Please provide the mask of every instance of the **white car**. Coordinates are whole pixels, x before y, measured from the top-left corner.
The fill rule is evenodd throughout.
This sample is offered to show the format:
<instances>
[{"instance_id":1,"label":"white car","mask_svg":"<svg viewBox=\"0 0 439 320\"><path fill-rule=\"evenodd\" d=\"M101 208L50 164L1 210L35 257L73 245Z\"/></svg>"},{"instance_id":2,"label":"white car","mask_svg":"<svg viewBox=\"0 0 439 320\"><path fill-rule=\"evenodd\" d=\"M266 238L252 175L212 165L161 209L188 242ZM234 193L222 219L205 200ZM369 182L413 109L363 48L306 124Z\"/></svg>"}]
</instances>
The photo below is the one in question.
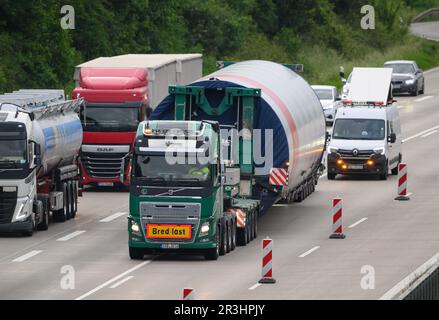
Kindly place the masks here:
<instances>
[{"instance_id":1,"label":"white car","mask_svg":"<svg viewBox=\"0 0 439 320\"><path fill-rule=\"evenodd\" d=\"M341 99L338 96L337 88L335 86L321 85L311 85L313 89L320 101L325 115L326 123L332 125L334 120L337 109L339 107Z\"/></svg>"}]
</instances>

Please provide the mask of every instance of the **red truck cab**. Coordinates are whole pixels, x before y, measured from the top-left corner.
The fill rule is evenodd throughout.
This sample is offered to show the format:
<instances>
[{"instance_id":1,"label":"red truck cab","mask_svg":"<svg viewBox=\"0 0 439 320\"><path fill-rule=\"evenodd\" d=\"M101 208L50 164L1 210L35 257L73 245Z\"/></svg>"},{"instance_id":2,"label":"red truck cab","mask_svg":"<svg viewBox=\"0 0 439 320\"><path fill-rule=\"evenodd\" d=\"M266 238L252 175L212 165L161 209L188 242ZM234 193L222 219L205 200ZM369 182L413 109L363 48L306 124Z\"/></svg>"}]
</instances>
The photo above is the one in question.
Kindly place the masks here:
<instances>
[{"instance_id":1,"label":"red truck cab","mask_svg":"<svg viewBox=\"0 0 439 320\"><path fill-rule=\"evenodd\" d=\"M83 144L80 152L81 184L113 185L120 184L129 185L130 169L130 161L134 140L139 122L146 119L149 108L147 92L148 80L147 70L138 68L81 68L79 78L79 86L74 89L72 93L73 98L81 97L85 99L85 104L80 111L80 117L83 128Z\"/></svg>"}]
</instances>

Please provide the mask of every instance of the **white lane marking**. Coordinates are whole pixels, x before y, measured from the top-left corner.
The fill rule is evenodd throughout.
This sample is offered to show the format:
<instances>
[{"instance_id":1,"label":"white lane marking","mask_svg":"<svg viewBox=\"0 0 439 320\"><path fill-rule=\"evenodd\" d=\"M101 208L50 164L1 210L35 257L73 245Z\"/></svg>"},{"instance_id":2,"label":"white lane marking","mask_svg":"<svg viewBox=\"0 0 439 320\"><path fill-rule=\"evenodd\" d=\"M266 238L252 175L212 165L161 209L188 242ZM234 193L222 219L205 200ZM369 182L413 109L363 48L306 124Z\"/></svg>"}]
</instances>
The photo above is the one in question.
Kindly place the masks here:
<instances>
[{"instance_id":1,"label":"white lane marking","mask_svg":"<svg viewBox=\"0 0 439 320\"><path fill-rule=\"evenodd\" d=\"M75 300L82 300L87 297L91 295L104 288L110 284L120 279L137 270L152 262L152 260L147 260L128 270L111 279L95 288L84 294L76 298Z\"/></svg>"},{"instance_id":2,"label":"white lane marking","mask_svg":"<svg viewBox=\"0 0 439 320\"><path fill-rule=\"evenodd\" d=\"M431 131L428 133L421 136L421 138L425 138L433 134L438 132L438 130L434 130L432 131Z\"/></svg>"},{"instance_id":3,"label":"white lane marking","mask_svg":"<svg viewBox=\"0 0 439 320\"><path fill-rule=\"evenodd\" d=\"M133 276L129 276L116 283L109 287L112 289L114 289L118 287L128 281L132 279L133 278L135 277Z\"/></svg>"},{"instance_id":4,"label":"white lane marking","mask_svg":"<svg viewBox=\"0 0 439 320\"><path fill-rule=\"evenodd\" d=\"M57 241L59 241L64 242L74 238L86 232L87 231L82 230L80 231L76 231L69 234L56 240Z\"/></svg>"},{"instance_id":5,"label":"white lane marking","mask_svg":"<svg viewBox=\"0 0 439 320\"><path fill-rule=\"evenodd\" d=\"M368 219L369 218L365 217L363 218L349 226L348 228L353 228L357 226Z\"/></svg>"},{"instance_id":6,"label":"white lane marking","mask_svg":"<svg viewBox=\"0 0 439 320\"><path fill-rule=\"evenodd\" d=\"M402 142L406 142L423 135L433 130L439 129L439 125L434 127L433 127L425 130L421 132L409 137L402 140Z\"/></svg>"},{"instance_id":7,"label":"white lane marking","mask_svg":"<svg viewBox=\"0 0 439 320\"><path fill-rule=\"evenodd\" d=\"M415 100L412 101L416 102L420 102L433 98L433 96L424 96L426 97L419 98Z\"/></svg>"},{"instance_id":8,"label":"white lane marking","mask_svg":"<svg viewBox=\"0 0 439 320\"><path fill-rule=\"evenodd\" d=\"M401 109L405 107L405 106L400 105L396 108Z\"/></svg>"},{"instance_id":9,"label":"white lane marking","mask_svg":"<svg viewBox=\"0 0 439 320\"><path fill-rule=\"evenodd\" d=\"M406 196L410 196L414 194L411 192L409 192L409 194L408 192Z\"/></svg>"},{"instance_id":10,"label":"white lane marking","mask_svg":"<svg viewBox=\"0 0 439 320\"><path fill-rule=\"evenodd\" d=\"M430 69L426 71L424 71L424 74L428 74L432 72L439 71L439 67L435 67L437 68Z\"/></svg>"},{"instance_id":11,"label":"white lane marking","mask_svg":"<svg viewBox=\"0 0 439 320\"><path fill-rule=\"evenodd\" d=\"M252 286L247 289L249 290L254 290L260 286L262 285L259 283L257 283Z\"/></svg>"},{"instance_id":12,"label":"white lane marking","mask_svg":"<svg viewBox=\"0 0 439 320\"><path fill-rule=\"evenodd\" d=\"M13 260L13 262L22 262L41 253L43 251L41 250L33 250L28 253L21 256Z\"/></svg>"},{"instance_id":13,"label":"white lane marking","mask_svg":"<svg viewBox=\"0 0 439 320\"><path fill-rule=\"evenodd\" d=\"M115 213L105 218L100 220L100 222L110 222L116 219L125 215L127 215L127 212L119 212Z\"/></svg>"},{"instance_id":14,"label":"white lane marking","mask_svg":"<svg viewBox=\"0 0 439 320\"><path fill-rule=\"evenodd\" d=\"M435 270L439 264L439 253L438 253L423 264L405 278L398 283L392 288L379 298L379 300L387 300L398 299L402 298L401 295L412 287L413 288L419 278L426 274Z\"/></svg>"},{"instance_id":15,"label":"white lane marking","mask_svg":"<svg viewBox=\"0 0 439 320\"><path fill-rule=\"evenodd\" d=\"M299 258L303 258L312 253L320 248L320 246L316 246L311 249L300 255Z\"/></svg>"}]
</instances>

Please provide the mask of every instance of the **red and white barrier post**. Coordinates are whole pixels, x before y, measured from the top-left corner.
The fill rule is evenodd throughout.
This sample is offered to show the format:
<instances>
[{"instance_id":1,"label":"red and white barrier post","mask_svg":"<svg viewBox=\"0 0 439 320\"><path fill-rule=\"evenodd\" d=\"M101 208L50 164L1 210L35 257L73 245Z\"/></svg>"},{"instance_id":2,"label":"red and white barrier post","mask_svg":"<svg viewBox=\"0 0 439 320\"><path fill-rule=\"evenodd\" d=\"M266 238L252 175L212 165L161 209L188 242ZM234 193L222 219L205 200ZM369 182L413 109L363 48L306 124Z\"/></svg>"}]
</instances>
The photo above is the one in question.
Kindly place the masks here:
<instances>
[{"instance_id":1,"label":"red and white barrier post","mask_svg":"<svg viewBox=\"0 0 439 320\"><path fill-rule=\"evenodd\" d=\"M269 238L267 238L262 240L263 255L262 264L262 277L259 281L259 283L266 284L272 284L276 282L277 281L273 278L272 265L272 258L273 240Z\"/></svg>"},{"instance_id":2,"label":"red and white barrier post","mask_svg":"<svg viewBox=\"0 0 439 320\"><path fill-rule=\"evenodd\" d=\"M195 290L192 288L184 288L183 291L183 300L195 300Z\"/></svg>"},{"instance_id":3,"label":"red and white barrier post","mask_svg":"<svg viewBox=\"0 0 439 320\"><path fill-rule=\"evenodd\" d=\"M346 237L343 233L342 216L342 199L338 198L334 198L332 201L333 211L333 232L330 237L330 239L343 239Z\"/></svg>"},{"instance_id":4,"label":"red and white barrier post","mask_svg":"<svg viewBox=\"0 0 439 320\"><path fill-rule=\"evenodd\" d=\"M407 194L407 183L408 173L407 164L405 163L400 163L398 166L398 196L394 200L405 201L410 199L408 195Z\"/></svg>"}]
</instances>

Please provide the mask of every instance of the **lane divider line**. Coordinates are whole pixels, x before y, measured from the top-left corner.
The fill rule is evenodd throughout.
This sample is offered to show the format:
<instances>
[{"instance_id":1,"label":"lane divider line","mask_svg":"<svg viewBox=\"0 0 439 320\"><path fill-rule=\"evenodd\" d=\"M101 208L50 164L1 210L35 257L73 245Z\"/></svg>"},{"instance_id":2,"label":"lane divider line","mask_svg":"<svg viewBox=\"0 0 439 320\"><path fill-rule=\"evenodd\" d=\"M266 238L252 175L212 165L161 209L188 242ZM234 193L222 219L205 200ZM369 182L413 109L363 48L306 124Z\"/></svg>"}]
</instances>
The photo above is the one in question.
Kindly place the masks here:
<instances>
[{"instance_id":1,"label":"lane divider line","mask_svg":"<svg viewBox=\"0 0 439 320\"><path fill-rule=\"evenodd\" d=\"M133 276L129 276L123 279L118 282L117 282L111 286L109 287L112 289L114 289L120 286L126 282L132 279L133 278L135 277Z\"/></svg>"},{"instance_id":2,"label":"lane divider line","mask_svg":"<svg viewBox=\"0 0 439 320\"><path fill-rule=\"evenodd\" d=\"M127 212L117 212L107 217L100 220L100 222L110 222L120 217L124 216L128 214Z\"/></svg>"},{"instance_id":3,"label":"lane divider line","mask_svg":"<svg viewBox=\"0 0 439 320\"><path fill-rule=\"evenodd\" d=\"M56 240L56 241L63 242L70 240L86 232L87 231L81 230L77 231L76 231L69 234Z\"/></svg>"},{"instance_id":4,"label":"lane divider line","mask_svg":"<svg viewBox=\"0 0 439 320\"><path fill-rule=\"evenodd\" d=\"M428 133L421 136L421 138L425 138L433 134L438 132L438 130L434 130L432 131L431 131Z\"/></svg>"},{"instance_id":5,"label":"lane divider line","mask_svg":"<svg viewBox=\"0 0 439 320\"><path fill-rule=\"evenodd\" d=\"M102 284L82 295L76 298L75 300L82 300L102 289L106 287L112 283L122 278L139 269L147 265L153 261L151 260L147 260L124 272L114 277L106 282Z\"/></svg>"},{"instance_id":6,"label":"lane divider line","mask_svg":"<svg viewBox=\"0 0 439 320\"><path fill-rule=\"evenodd\" d=\"M349 226L348 228L353 228L357 226L368 219L369 218L365 217L363 218Z\"/></svg>"},{"instance_id":7,"label":"lane divider line","mask_svg":"<svg viewBox=\"0 0 439 320\"><path fill-rule=\"evenodd\" d=\"M252 286L247 289L249 290L254 290L263 284L259 283L257 283Z\"/></svg>"},{"instance_id":8,"label":"lane divider line","mask_svg":"<svg viewBox=\"0 0 439 320\"><path fill-rule=\"evenodd\" d=\"M28 253L21 256L13 260L13 262L23 262L43 252L42 250L33 250Z\"/></svg>"},{"instance_id":9,"label":"lane divider line","mask_svg":"<svg viewBox=\"0 0 439 320\"><path fill-rule=\"evenodd\" d=\"M424 96L426 97L419 98L413 101L416 102L420 102L433 98L433 96Z\"/></svg>"},{"instance_id":10,"label":"lane divider line","mask_svg":"<svg viewBox=\"0 0 439 320\"><path fill-rule=\"evenodd\" d=\"M320 246L316 246L311 249L300 255L299 258L303 258L307 256L317 250L320 249Z\"/></svg>"},{"instance_id":11,"label":"lane divider line","mask_svg":"<svg viewBox=\"0 0 439 320\"><path fill-rule=\"evenodd\" d=\"M402 142L406 142L423 135L433 130L439 129L439 125L438 125L436 126L435 126L431 128L425 130L421 132L409 137L402 140Z\"/></svg>"}]
</instances>

